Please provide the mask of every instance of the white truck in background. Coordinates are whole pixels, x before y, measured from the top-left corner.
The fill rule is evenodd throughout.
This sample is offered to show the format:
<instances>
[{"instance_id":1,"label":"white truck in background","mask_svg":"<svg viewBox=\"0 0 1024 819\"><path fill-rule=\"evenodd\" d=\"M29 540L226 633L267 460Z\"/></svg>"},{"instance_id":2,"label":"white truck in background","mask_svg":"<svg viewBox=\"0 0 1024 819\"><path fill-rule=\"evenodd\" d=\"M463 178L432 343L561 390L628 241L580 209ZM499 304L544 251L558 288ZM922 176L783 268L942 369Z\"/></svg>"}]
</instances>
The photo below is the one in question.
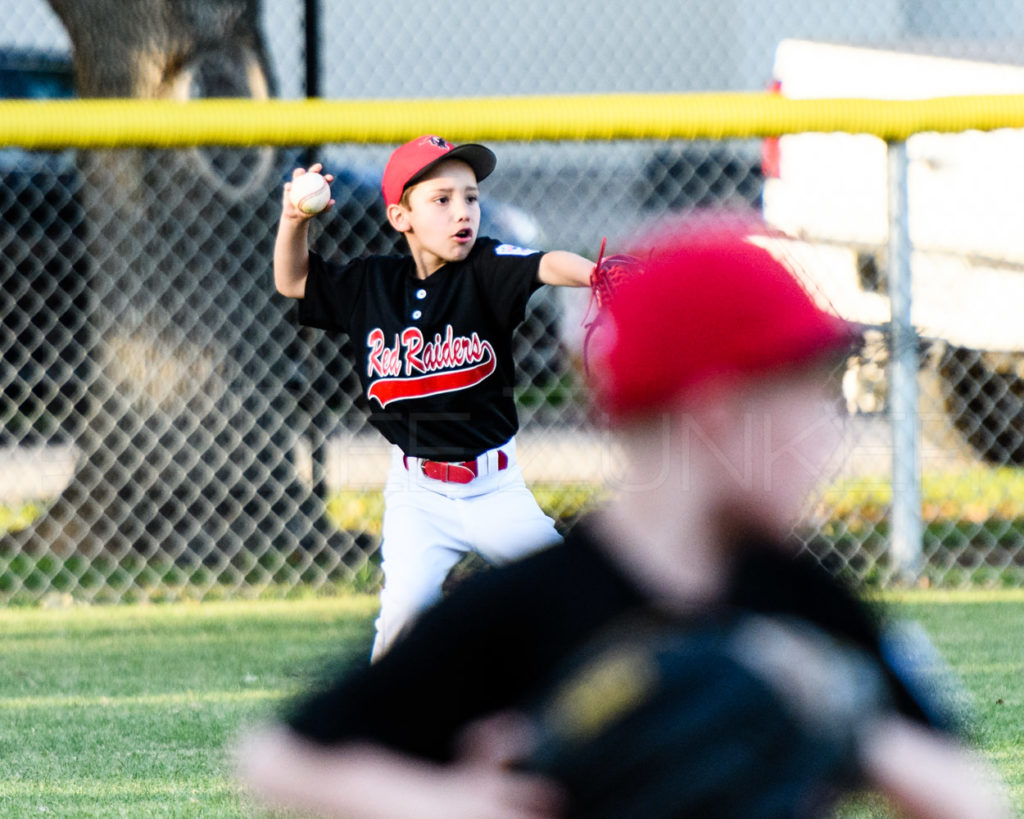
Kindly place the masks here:
<instances>
[{"instance_id":1,"label":"white truck in background","mask_svg":"<svg viewBox=\"0 0 1024 819\"><path fill-rule=\"evenodd\" d=\"M985 133L919 134L907 139L907 182L912 281L912 322L923 342L922 364L937 376L932 397L976 454L989 462L1024 465L1024 131L1007 129ZM868 135L810 133L786 136L765 143L763 216L794 239L788 248L819 292L845 317L882 328L890 316L885 271L888 236L887 147L881 139ZM778 45L774 66L774 90L788 98L866 98L894 100L980 94L1024 94L1024 66L942 57L932 54L786 39ZM885 407L885 334L871 333L865 355L852 362L843 382L849 410L875 413Z\"/></svg>"}]
</instances>

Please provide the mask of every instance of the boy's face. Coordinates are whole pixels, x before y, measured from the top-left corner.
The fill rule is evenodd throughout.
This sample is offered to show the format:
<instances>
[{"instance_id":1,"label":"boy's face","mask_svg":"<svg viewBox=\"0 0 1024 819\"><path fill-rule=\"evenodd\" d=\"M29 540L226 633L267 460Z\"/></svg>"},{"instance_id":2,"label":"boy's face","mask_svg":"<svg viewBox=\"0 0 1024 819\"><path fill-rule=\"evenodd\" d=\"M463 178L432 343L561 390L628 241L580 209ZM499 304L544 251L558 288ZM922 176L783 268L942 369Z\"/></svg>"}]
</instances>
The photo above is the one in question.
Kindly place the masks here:
<instances>
[{"instance_id":1,"label":"boy's face","mask_svg":"<svg viewBox=\"0 0 1024 819\"><path fill-rule=\"evenodd\" d=\"M812 373L774 378L740 393L736 405L729 414L728 434L718 436L715 456L722 465L722 511L736 521L746 521L749 527L764 529L783 536L797 520L812 492L827 475L842 440L842 423L824 373L816 370Z\"/></svg>"},{"instance_id":2,"label":"boy's face","mask_svg":"<svg viewBox=\"0 0 1024 819\"><path fill-rule=\"evenodd\" d=\"M424 178L409 189L403 200L406 204L392 205L389 209L389 217L393 225L407 237L413 255L424 262L432 271L445 263L463 260L469 255L477 237L480 221L479 189L474 172L466 163L458 160L449 160L441 163Z\"/></svg>"}]
</instances>

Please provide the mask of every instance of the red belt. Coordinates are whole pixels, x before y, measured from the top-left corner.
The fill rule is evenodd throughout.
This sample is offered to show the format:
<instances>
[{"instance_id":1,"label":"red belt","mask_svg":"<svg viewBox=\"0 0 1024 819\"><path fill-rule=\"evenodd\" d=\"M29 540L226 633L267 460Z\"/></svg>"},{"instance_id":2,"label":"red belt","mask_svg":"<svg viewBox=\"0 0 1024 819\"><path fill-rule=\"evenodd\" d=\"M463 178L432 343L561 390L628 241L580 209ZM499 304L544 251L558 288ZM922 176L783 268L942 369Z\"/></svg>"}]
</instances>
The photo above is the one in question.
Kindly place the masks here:
<instances>
[{"instance_id":1,"label":"red belt","mask_svg":"<svg viewBox=\"0 0 1024 819\"><path fill-rule=\"evenodd\" d=\"M467 461L462 463L419 460L420 467L423 474L429 478L443 482L465 484L475 479L479 475L478 460ZM497 454L497 467L499 471L507 469L508 464L508 456L500 449ZM409 456L403 456L403 463L406 469L409 469Z\"/></svg>"}]
</instances>

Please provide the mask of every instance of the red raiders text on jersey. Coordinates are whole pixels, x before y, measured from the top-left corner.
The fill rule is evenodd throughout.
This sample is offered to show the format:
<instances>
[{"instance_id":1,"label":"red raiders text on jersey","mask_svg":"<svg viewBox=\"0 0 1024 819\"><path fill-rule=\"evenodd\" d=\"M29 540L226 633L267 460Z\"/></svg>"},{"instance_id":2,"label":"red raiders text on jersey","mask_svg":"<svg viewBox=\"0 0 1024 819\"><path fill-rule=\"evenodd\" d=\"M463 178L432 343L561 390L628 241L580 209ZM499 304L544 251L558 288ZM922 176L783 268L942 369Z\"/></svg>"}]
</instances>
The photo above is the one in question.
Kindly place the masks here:
<instances>
[{"instance_id":1,"label":"red raiders text on jersey","mask_svg":"<svg viewBox=\"0 0 1024 819\"><path fill-rule=\"evenodd\" d=\"M393 348L384 348L384 332L379 327L370 332L367 343L371 349L368 358L368 378L378 377L367 390L367 395L383 408L393 401L425 397L474 387L496 370L496 358L493 347L474 333L469 337L454 337L453 330L449 323L444 339L436 333L432 342L425 342L420 328L412 327L395 338Z\"/></svg>"}]
</instances>

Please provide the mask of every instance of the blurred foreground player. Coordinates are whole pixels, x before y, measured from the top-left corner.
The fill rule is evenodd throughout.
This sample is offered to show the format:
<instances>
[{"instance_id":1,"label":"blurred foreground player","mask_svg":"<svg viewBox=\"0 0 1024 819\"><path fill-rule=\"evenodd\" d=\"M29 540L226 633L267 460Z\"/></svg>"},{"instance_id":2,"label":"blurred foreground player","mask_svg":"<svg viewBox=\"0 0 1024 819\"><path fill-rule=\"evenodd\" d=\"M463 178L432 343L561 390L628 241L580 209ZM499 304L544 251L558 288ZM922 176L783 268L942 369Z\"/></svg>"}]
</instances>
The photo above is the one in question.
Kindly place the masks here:
<instances>
[{"instance_id":1,"label":"blurred foreground player","mask_svg":"<svg viewBox=\"0 0 1024 819\"><path fill-rule=\"evenodd\" d=\"M636 246L648 270L623 286L608 307L608 325L593 364L595 396L616 431L624 461L615 500L573 529L564 543L471 579L433 609L379 663L338 680L295 705L281 722L252 733L240 747L240 774L257 795L272 803L317 814L356 817L677 817L804 817L825 815L844 792L875 789L910 817L1009 817L1002 793L985 767L956 736L934 692L886 642L880 620L786 538L836 441L836 422L822 384L853 338L852 327L815 307L785 266L751 240L751 227L718 222L651 235Z\"/></svg>"}]
</instances>

